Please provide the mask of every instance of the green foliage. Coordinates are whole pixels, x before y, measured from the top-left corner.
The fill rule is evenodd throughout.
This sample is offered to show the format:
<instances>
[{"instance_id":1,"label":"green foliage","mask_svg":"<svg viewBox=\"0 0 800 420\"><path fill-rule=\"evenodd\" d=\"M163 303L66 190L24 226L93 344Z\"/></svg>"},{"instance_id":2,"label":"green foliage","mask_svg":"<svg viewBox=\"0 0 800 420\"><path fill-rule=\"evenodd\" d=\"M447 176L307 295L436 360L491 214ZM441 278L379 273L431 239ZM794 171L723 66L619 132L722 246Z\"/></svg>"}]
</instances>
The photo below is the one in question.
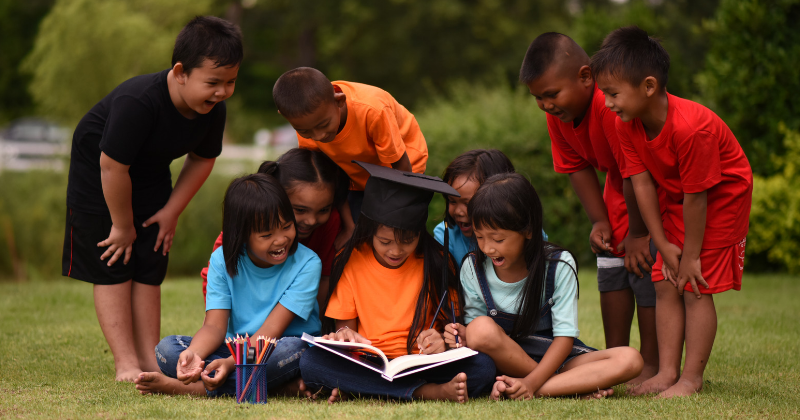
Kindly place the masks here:
<instances>
[{"instance_id":1,"label":"green foliage","mask_svg":"<svg viewBox=\"0 0 800 420\"><path fill-rule=\"evenodd\" d=\"M719 0L680 0L657 2L641 0L632 1L598 6L590 4L585 11L577 16L568 34L591 55L599 49L605 36L614 29L635 24L645 30L652 36L658 37L670 55L671 63L668 86L670 92L682 97L694 97L699 93L692 77L703 68L705 52L708 47L709 39L698 36L701 20L712 15Z\"/></svg>"},{"instance_id":2,"label":"green foliage","mask_svg":"<svg viewBox=\"0 0 800 420\"><path fill-rule=\"evenodd\" d=\"M517 171L529 178L539 194L544 210L544 228L552 241L566 247L573 252L581 263L591 262L592 255L588 245L588 235L591 229L580 203L570 185L568 176L554 173L545 116L524 88L514 90L504 85L493 88L462 83L454 85L449 94L450 99L437 99L425 105L415 115L427 140L429 157L426 173L440 176L450 161L463 152L478 148L495 148L504 152L513 162ZM430 229L443 218L444 203L440 196L434 200L430 209L429 224Z\"/></svg>"},{"instance_id":3,"label":"green foliage","mask_svg":"<svg viewBox=\"0 0 800 420\"><path fill-rule=\"evenodd\" d=\"M749 0L722 0L714 19L705 23L703 36L712 41L706 60L706 69L696 77L710 106L724 119L742 144L755 173L766 176L776 171L772 157L783 155L785 151L778 128L781 121L791 130L800 130L800 119L796 118L800 110L800 79L797 72L800 67L800 33L797 29L797 23L800 19L800 0L779 0L771 1Z\"/></svg>"},{"instance_id":4,"label":"green foliage","mask_svg":"<svg viewBox=\"0 0 800 420\"><path fill-rule=\"evenodd\" d=\"M765 252L769 260L782 266L794 273L800 272L800 259L796 256L800 255L800 133L788 130L785 125L781 124L778 131L785 136L783 144L786 151L784 155L774 158L778 171L775 175L768 177L754 176L753 198L747 247L749 252L760 253Z\"/></svg>"},{"instance_id":5,"label":"green foliage","mask_svg":"<svg viewBox=\"0 0 800 420\"><path fill-rule=\"evenodd\" d=\"M105 0L100 2L91 0L57 0L51 11L43 21L32 51L23 64L23 69L33 76L29 88L43 115L74 124L98 101L120 83L134 76L169 68L172 49L176 35L189 19L199 14L206 14L211 8L212 0L174 0L167 2L156 0Z\"/></svg>"}]
</instances>

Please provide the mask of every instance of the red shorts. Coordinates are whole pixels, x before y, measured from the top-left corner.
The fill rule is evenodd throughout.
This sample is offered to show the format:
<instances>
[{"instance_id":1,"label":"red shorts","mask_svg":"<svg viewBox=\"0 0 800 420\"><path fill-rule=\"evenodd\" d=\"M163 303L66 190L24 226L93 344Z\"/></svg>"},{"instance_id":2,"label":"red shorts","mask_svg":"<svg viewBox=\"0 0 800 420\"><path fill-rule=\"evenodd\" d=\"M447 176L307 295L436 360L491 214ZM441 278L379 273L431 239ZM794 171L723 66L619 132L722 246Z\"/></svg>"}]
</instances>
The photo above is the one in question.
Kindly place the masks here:
<instances>
[{"instance_id":1,"label":"red shorts","mask_svg":"<svg viewBox=\"0 0 800 420\"><path fill-rule=\"evenodd\" d=\"M702 249L700 255L702 276L709 285L708 290L698 283L698 288L701 294L717 294L731 289L740 290L744 265L746 238L737 243L728 247L713 249ZM660 251L652 268L652 281L657 282L665 279L661 271L663 261ZM683 249L683 245L673 236L667 233L668 240ZM688 292L693 292L691 283L687 282L683 289Z\"/></svg>"}]
</instances>

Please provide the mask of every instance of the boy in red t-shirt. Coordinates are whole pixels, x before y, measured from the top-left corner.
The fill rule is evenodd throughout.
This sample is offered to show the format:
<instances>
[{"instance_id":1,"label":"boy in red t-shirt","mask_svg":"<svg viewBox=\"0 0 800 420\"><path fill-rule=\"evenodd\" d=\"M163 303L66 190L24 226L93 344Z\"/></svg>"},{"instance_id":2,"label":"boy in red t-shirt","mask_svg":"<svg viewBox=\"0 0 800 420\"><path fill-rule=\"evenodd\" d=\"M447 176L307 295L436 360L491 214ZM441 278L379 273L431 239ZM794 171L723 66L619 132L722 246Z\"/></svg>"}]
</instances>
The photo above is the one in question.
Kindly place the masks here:
<instances>
[{"instance_id":1,"label":"boy in red t-shirt","mask_svg":"<svg viewBox=\"0 0 800 420\"><path fill-rule=\"evenodd\" d=\"M601 309L607 348L629 346L631 325L635 308L637 312L641 342L641 352L645 365L641 375L628 383L637 384L654 376L658 370L658 352L655 318L655 290L650 277L650 267L655 259L655 251L634 200L627 207L622 189L631 187L629 179L622 180L621 170L624 166L624 159L617 140L615 125L616 115L605 107L603 96L596 86L590 67L590 58L582 48L567 35L551 32L538 36L530 46L525 56L520 73L520 80L527 85L540 108L547 113L547 125L551 140L555 172L568 174L572 185L593 225L590 237L591 248L597 255L598 275L598 287L601 293ZM595 170L606 172L605 187L602 191Z\"/></svg>"},{"instance_id":2,"label":"boy in red t-shirt","mask_svg":"<svg viewBox=\"0 0 800 420\"><path fill-rule=\"evenodd\" d=\"M740 290L752 192L752 172L748 161L732 132L720 118L702 105L670 95L666 89L670 57L657 40L649 37L645 31L633 26L615 30L609 34L592 60L592 69L605 96L606 106L620 117L616 124L620 144L626 160L624 176L631 177L641 214L659 251L652 275L657 297L657 327L660 359L659 373L634 390L633 394L660 393L659 397L688 396L702 389L704 369L709 359L716 333L717 319L712 295L731 289ZM683 340L686 344L686 357L683 371L679 378ZM660 204L654 180L665 195Z\"/></svg>"},{"instance_id":3,"label":"boy in red t-shirt","mask_svg":"<svg viewBox=\"0 0 800 420\"><path fill-rule=\"evenodd\" d=\"M387 92L374 86L344 81L330 81L321 71L308 67L301 67L286 72L276 82L273 88L273 98L280 114L296 129L299 148L321 151L346 172L351 179L350 192L344 205L339 209L342 217L342 231L336 241L336 249L340 249L350 236L361 211L361 204L368 173L355 163L356 160L409 172L424 173L428 156L426 141L413 114L400 104Z\"/></svg>"}]
</instances>

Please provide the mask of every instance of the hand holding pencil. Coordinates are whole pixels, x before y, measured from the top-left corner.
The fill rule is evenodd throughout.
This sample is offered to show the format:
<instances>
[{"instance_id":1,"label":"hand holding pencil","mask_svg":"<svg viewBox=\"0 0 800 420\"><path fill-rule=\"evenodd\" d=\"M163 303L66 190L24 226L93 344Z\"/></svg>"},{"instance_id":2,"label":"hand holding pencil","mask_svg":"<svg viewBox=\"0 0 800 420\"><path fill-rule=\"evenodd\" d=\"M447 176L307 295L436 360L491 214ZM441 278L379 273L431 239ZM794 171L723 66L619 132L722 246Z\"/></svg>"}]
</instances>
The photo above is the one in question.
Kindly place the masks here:
<instances>
[{"instance_id":1,"label":"hand holding pencil","mask_svg":"<svg viewBox=\"0 0 800 420\"><path fill-rule=\"evenodd\" d=\"M467 347L466 332L466 327L457 323L445 324L444 340L449 348L454 348Z\"/></svg>"},{"instance_id":2,"label":"hand holding pencil","mask_svg":"<svg viewBox=\"0 0 800 420\"><path fill-rule=\"evenodd\" d=\"M446 350L445 343L440 333L434 329L427 329L429 330L422 331L417 338L417 345L420 351L420 354L432 354L444 352Z\"/></svg>"}]
</instances>

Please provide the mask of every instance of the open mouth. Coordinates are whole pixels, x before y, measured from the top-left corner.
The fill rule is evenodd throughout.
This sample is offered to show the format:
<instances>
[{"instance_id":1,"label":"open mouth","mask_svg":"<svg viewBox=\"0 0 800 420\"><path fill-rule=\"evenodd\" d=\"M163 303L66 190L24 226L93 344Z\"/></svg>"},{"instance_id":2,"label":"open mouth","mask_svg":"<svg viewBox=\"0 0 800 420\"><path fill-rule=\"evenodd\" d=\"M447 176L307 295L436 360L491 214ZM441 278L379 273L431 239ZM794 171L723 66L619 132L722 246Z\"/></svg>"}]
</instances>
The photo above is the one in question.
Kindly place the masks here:
<instances>
[{"instance_id":1,"label":"open mouth","mask_svg":"<svg viewBox=\"0 0 800 420\"><path fill-rule=\"evenodd\" d=\"M298 225L296 229L297 229L297 233L303 236L306 236L312 233L314 229L313 227L302 227Z\"/></svg>"},{"instance_id":2,"label":"open mouth","mask_svg":"<svg viewBox=\"0 0 800 420\"><path fill-rule=\"evenodd\" d=\"M495 266L499 266L503 265L505 258L503 257L491 257L493 265Z\"/></svg>"},{"instance_id":3,"label":"open mouth","mask_svg":"<svg viewBox=\"0 0 800 420\"><path fill-rule=\"evenodd\" d=\"M286 247L273 251L270 251L269 254L273 259L278 260L285 258L286 254Z\"/></svg>"},{"instance_id":4,"label":"open mouth","mask_svg":"<svg viewBox=\"0 0 800 420\"><path fill-rule=\"evenodd\" d=\"M403 258L400 257L396 258L386 256L386 260L391 264L396 265L394 264L399 264L403 262Z\"/></svg>"},{"instance_id":5,"label":"open mouth","mask_svg":"<svg viewBox=\"0 0 800 420\"><path fill-rule=\"evenodd\" d=\"M205 102L204 100L204 104L207 106L213 107L217 102L213 101L206 100Z\"/></svg>"}]
</instances>

